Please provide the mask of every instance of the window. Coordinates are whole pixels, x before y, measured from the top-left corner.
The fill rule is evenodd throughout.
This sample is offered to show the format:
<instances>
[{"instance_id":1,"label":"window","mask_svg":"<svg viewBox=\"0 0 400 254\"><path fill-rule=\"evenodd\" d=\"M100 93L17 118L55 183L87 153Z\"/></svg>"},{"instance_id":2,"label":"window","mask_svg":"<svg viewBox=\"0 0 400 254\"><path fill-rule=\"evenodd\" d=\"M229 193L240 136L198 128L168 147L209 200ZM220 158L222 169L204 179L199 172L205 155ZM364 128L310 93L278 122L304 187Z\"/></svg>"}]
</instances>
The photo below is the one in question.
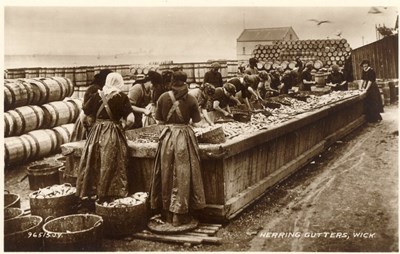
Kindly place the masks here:
<instances>
[{"instance_id":1,"label":"window","mask_svg":"<svg viewBox=\"0 0 400 254\"><path fill-rule=\"evenodd\" d=\"M243 47L243 54L245 54L245 47Z\"/></svg>"}]
</instances>

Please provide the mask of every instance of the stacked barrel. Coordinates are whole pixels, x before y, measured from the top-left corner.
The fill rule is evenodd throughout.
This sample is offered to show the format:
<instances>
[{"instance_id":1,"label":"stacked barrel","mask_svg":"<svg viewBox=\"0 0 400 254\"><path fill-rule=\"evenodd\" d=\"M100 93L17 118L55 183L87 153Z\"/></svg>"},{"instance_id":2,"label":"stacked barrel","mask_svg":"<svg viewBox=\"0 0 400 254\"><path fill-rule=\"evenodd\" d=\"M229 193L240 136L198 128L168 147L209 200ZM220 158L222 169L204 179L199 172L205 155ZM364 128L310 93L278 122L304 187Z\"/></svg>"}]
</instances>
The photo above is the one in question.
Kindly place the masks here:
<instances>
[{"instance_id":1,"label":"stacked barrel","mask_svg":"<svg viewBox=\"0 0 400 254\"><path fill-rule=\"evenodd\" d=\"M4 79L4 127L5 165L10 166L41 158L49 155L59 150L61 144L68 142L73 129L74 123L79 114L81 106L81 100L70 98L74 90L74 86L70 79L62 77L45 77L41 78Z\"/></svg>"},{"instance_id":2,"label":"stacked barrel","mask_svg":"<svg viewBox=\"0 0 400 254\"><path fill-rule=\"evenodd\" d=\"M327 39L325 40L306 40L284 41L279 41L272 45L257 45L253 51L252 56L259 60L258 69L270 70L279 68L286 69L295 69L295 59L298 58L304 62L312 62L315 68L319 69L323 67L328 68L335 63L340 66L344 65L346 59L350 54L351 48L346 39L333 39L331 40Z\"/></svg>"},{"instance_id":3,"label":"stacked barrel","mask_svg":"<svg viewBox=\"0 0 400 254\"><path fill-rule=\"evenodd\" d=\"M205 73L211 70L211 66L213 62L218 62L221 68L219 70L222 76L224 83L228 79L237 75L238 71L238 62L235 60L227 61L225 60L221 61L217 60L217 61L200 62L188 63L177 63L161 64L159 70L160 72L164 71L169 70L179 69L183 71L188 75L187 79L187 83L203 83Z\"/></svg>"}]
</instances>

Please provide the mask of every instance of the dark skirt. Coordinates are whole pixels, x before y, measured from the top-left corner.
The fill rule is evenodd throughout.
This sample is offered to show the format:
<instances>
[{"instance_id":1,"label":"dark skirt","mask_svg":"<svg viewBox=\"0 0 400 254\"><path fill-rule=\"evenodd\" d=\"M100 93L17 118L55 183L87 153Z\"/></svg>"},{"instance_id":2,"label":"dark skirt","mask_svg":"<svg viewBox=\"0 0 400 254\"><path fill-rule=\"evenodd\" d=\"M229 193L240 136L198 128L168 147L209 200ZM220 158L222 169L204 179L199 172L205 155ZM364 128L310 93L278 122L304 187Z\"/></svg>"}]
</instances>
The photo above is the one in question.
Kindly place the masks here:
<instances>
[{"instance_id":1,"label":"dark skirt","mask_svg":"<svg viewBox=\"0 0 400 254\"><path fill-rule=\"evenodd\" d=\"M379 89L376 82L373 82L369 88L366 94L366 97L364 105L366 117L367 122L376 122L383 119L382 118L380 114L383 112L383 107L382 100Z\"/></svg>"},{"instance_id":2,"label":"dark skirt","mask_svg":"<svg viewBox=\"0 0 400 254\"><path fill-rule=\"evenodd\" d=\"M182 214L186 214L191 210L204 208L205 204L205 197L200 165L200 159L197 140L193 131L188 125L173 125L171 126L166 126L160 136L155 162L152 182L150 190L150 204L152 209L162 209L173 213Z\"/></svg>"},{"instance_id":3,"label":"dark skirt","mask_svg":"<svg viewBox=\"0 0 400 254\"><path fill-rule=\"evenodd\" d=\"M71 142L75 142L80 141L86 139L86 134L87 136L86 130L80 119L80 117L78 117L75 122L73 131L72 132L71 136L69 141Z\"/></svg>"},{"instance_id":4,"label":"dark skirt","mask_svg":"<svg viewBox=\"0 0 400 254\"><path fill-rule=\"evenodd\" d=\"M124 132L119 124L106 120L102 121L98 120L91 129L82 152L79 168L79 173L77 181L77 194L80 198L96 195L100 199L106 197L125 197L128 195L127 164L128 147Z\"/></svg>"}]
</instances>

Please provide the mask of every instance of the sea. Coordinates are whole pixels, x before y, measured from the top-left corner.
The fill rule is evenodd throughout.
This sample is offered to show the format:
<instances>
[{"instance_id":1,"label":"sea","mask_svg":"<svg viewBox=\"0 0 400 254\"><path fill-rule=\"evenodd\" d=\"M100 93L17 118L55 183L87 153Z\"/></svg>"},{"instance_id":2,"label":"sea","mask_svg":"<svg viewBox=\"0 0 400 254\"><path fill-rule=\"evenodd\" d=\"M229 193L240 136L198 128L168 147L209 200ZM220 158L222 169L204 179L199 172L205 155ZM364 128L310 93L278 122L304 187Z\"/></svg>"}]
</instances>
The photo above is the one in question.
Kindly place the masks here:
<instances>
[{"instance_id":1,"label":"sea","mask_svg":"<svg viewBox=\"0 0 400 254\"><path fill-rule=\"evenodd\" d=\"M46 67L68 67L85 66L108 65L118 65L122 64L137 65L152 65L169 62L173 61L168 59L162 60L146 56L126 55L101 55L103 56L95 55L4 55L4 69L21 68Z\"/></svg>"}]
</instances>

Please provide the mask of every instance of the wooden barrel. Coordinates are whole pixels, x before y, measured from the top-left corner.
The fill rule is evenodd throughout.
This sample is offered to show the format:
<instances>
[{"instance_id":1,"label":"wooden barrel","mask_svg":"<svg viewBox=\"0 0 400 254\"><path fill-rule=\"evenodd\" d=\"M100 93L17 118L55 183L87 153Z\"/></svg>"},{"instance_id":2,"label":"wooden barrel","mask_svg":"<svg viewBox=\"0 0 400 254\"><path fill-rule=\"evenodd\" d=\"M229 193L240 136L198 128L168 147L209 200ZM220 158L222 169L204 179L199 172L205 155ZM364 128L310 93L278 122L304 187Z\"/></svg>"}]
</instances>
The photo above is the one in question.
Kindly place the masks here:
<instances>
[{"instance_id":1,"label":"wooden barrel","mask_svg":"<svg viewBox=\"0 0 400 254\"><path fill-rule=\"evenodd\" d=\"M228 78L235 77L237 75L238 71L238 62L234 60L230 61L227 61L227 74Z\"/></svg>"},{"instance_id":2,"label":"wooden barrel","mask_svg":"<svg viewBox=\"0 0 400 254\"><path fill-rule=\"evenodd\" d=\"M76 104L70 101L54 101L56 102L51 102L47 104L41 105L44 112L43 128L53 128L53 127L75 122L75 121L79 114L79 109Z\"/></svg>"},{"instance_id":3,"label":"wooden barrel","mask_svg":"<svg viewBox=\"0 0 400 254\"><path fill-rule=\"evenodd\" d=\"M39 76L39 69L41 68L28 68L26 69L25 70L25 78L35 78Z\"/></svg>"},{"instance_id":4,"label":"wooden barrel","mask_svg":"<svg viewBox=\"0 0 400 254\"><path fill-rule=\"evenodd\" d=\"M33 97L33 93L32 88L29 83L28 83L23 80L19 80L13 79L15 80L5 80L4 85L4 109L5 111L19 107L28 105L32 104Z\"/></svg>"},{"instance_id":5,"label":"wooden barrel","mask_svg":"<svg viewBox=\"0 0 400 254\"><path fill-rule=\"evenodd\" d=\"M74 90L74 96L71 97L78 99L83 99L84 97L84 95L88 87L89 86L82 86L78 87L75 87Z\"/></svg>"},{"instance_id":6,"label":"wooden barrel","mask_svg":"<svg viewBox=\"0 0 400 254\"><path fill-rule=\"evenodd\" d=\"M27 160L43 158L44 157L52 154L57 151L58 151L59 147L57 141L57 137L55 132L51 129L44 129L42 130L36 130L20 136L20 137L25 136L29 143L31 151L31 157L26 159L29 159Z\"/></svg>"},{"instance_id":7,"label":"wooden barrel","mask_svg":"<svg viewBox=\"0 0 400 254\"><path fill-rule=\"evenodd\" d=\"M143 74L143 67L140 66L136 68L136 74Z\"/></svg>"},{"instance_id":8,"label":"wooden barrel","mask_svg":"<svg viewBox=\"0 0 400 254\"><path fill-rule=\"evenodd\" d=\"M12 69L8 69L7 72L6 79L16 79L25 78L25 68L14 68Z\"/></svg>"},{"instance_id":9,"label":"wooden barrel","mask_svg":"<svg viewBox=\"0 0 400 254\"><path fill-rule=\"evenodd\" d=\"M69 123L71 124L66 124L53 128L57 136L57 140L58 146L61 146L63 144L70 142L71 137L74 127L74 123Z\"/></svg>"},{"instance_id":10,"label":"wooden barrel","mask_svg":"<svg viewBox=\"0 0 400 254\"><path fill-rule=\"evenodd\" d=\"M75 80L74 69L73 67L65 67L64 70L64 77L72 82L72 84L75 84Z\"/></svg>"},{"instance_id":11,"label":"wooden barrel","mask_svg":"<svg viewBox=\"0 0 400 254\"><path fill-rule=\"evenodd\" d=\"M45 78L46 76L46 69L48 68L45 67L43 67L39 69L39 78L42 77L40 78Z\"/></svg>"},{"instance_id":12,"label":"wooden barrel","mask_svg":"<svg viewBox=\"0 0 400 254\"><path fill-rule=\"evenodd\" d=\"M9 219L17 218L22 216L24 212L22 209L13 207L7 207L9 208L4 208L4 221L11 220Z\"/></svg>"},{"instance_id":13,"label":"wooden barrel","mask_svg":"<svg viewBox=\"0 0 400 254\"><path fill-rule=\"evenodd\" d=\"M86 83L87 85L91 84L91 83L94 79L94 67L92 66L87 66L86 69L86 79L87 77Z\"/></svg>"},{"instance_id":14,"label":"wooden barrel","mask_svg":"<svg viewBox=\"0 0 400 254\"><path fill-rule=\"evenodd\" d=\"M41 231L41 227L43 223L43 219L38 216L29 216L25 217L20 217L9 220L4 222L4 251L42 251L42 238L39 238L38 235Z\"/></svg>"},{"instance_id":15,"label":"wooden barrel","mask_svg":"<svg viewBox=\"0 0 400 254\"><path fill-rule=\"evenodd\" d=\"M33 104L40 105L54 101L59 101L72 94L72 83L70 80L63 77L55 77L51 78L43 78L25 79L25 81L30 83L35 95L41 94L39 96L34 97L39 99Z\"/></svg>"},{"instance_id":16,"label":"wooden barrel","mask_svg":"<svg viewBox=\"0 0 400 254\"><path fill-rule=\"evenodd\" d=\"M322 74L316 73L314 75L314 79L317 83L317 86L322 87L326 85L326 74Z\"/></svg>"},{"instance_id":17,"label":"wooden barrel","mask_svg":"<svg viewBox=\"0 0 400 254\"><path fill-rule=\"evenodd\" d=\"M398 87L396 90L396 88L398 85L398 81L394 80L390 81L389 82L390 98L390 103L396 103L394 102L398 101Z\"/></svg>"},{"instance_id":18,"label":"wooden barrel","mask_svg":"<svg viewBox=\"0 0 400 254\"><path fill-rule=\"evenodd\" d=\"M38 106L31 105L33 106L25 106L19 107L13 110L10 110L4 113L5 134L4 132L5 137L13 136L17 136L28 132L34 130L39 129L43 126L44 118L44 113L43 109Z\"/></svg>"},{"instance_id":19,"label":"wooden barrel","mask_svg":"<svg viewBox=\"0 0 400 254\"><path fill-rule=\"evenodd\" d=\"M181 64L182 69L187 75L187 83L191 83L195 82L195 78L194 65L193 63L183 63L185 64Z\"/></svg>"},{"instance_id":20,"label":"wooden barrel","mask_svg":"<svg viewBox=\"0 0 400 254\"><path fill-rule=\"evenodd\" d=\"M65 75L65 68L59 67L60 68L55 68L54 77L64 77Z\"/></svg>"},{"instance_id":21,"label":"wooden barrel","mask_svg":"<svg viewBox=\"0 0 400 254\"><path fill-rule=\"evenodd\" d=\"M60 234L60 237L55 237L43 238L44 248L45 251L94 251L101 250L103 235L103 220L101 216L90 214L75 214L60 217L49 221L43 225L43 231L48 234L52 235L56 234Z\"/></svg>"},{"instance_id":22,"label":"wooden barrel","mask_svg":"<svg viewBox=\"0 0 400 254\"><path fill-rule=\"evenodd\" d=\"M86 86L87 84L87 76L86 67L84 66L80 66L82 67L77 67L74 69L74 73L75 85L78 86Z\"/></svg>"},{"instance_id":23,"label":"wooden barrel","mask_svg":"<svg viewBox=\"0 0 400 254\"><path fill-rule=\"evenodd\" d=\"M25 162L30 158L32 157L32 153L33 149L26 135L21 135L23 136L9 137L4 138L4 148L5 146L4 155L5 165L8 166L14 165L21 164Z\"/></svg>"},{"instance_id":24,"label":"wooden barrel","mask_svg":"<svg viewBox=\"0 0 400 254\"><path fill-rule=\"evenodd\" d=\"M390 91L389 82L383 82L382 88L384 103L385 107L386 106L390 105Z\"/></svg>"},{"instance_id":25,"label":"wooden barrel","mask_svg":"<svg viewBox=\"0 0 400 254\"><path fill-rule=\"evenodd\" d=\"M267 71L271 69L273 64L270 60L269 62L266 62L264 66L265 70L267 70Z\"/></svg>"},{"instance_id":26,"label":"wooden barrel","mask_svg":"<svg viewBox=\"0 0 400 254\"><path fill-rule=\"evenodd\" d=\"M49 163L44 162L32 165L27 168L27 172L29 181L30 190L38 190L39 188L43 188L54 185L59 184L59 173L58 169L63 165L59 162ZM37 215L42 216L38 213L33 213L31 205L31 211L32 215Z\"/></svg>"},{"instance_id":27,"label":"wooden barrel","mask_svg":"<svg viewBox=\"0 0 400 254\"><path fill-rule=\"evenodd\" d=\"M196 63L194 64L195 80L196 82L201 83L203 82L205 73L209 70L210 66L210 64L208 63Z\"/></svg>"},{"instance_id":28,"label":"wooden barrel","mask_svg":"<svg viewBox=\"0 0 400 254\"><path fill-rule=\"evenodd\" d=\"M38 192L40 191L35 191L29 194L29 200L31 212L32 215L37 215L43 218L52 217L56 218L59 217L76 213L77 202L78 202L76 195L76 189L68 185L60 185L64 188L73 188L68 194L63 196L47 197L38 197Z\"/></svg>"},{"instance_id":29,"label":"wooden barrel","mask_svg":"<svg viewBox=\"0 0 400 254\"><path fill-rule=\"evenodd\" d=\"M51 67L47 68L46 67L46 72L45 77L50 78L55 76L55 68L49 68Z\"/></svg>"}]
</instances>

